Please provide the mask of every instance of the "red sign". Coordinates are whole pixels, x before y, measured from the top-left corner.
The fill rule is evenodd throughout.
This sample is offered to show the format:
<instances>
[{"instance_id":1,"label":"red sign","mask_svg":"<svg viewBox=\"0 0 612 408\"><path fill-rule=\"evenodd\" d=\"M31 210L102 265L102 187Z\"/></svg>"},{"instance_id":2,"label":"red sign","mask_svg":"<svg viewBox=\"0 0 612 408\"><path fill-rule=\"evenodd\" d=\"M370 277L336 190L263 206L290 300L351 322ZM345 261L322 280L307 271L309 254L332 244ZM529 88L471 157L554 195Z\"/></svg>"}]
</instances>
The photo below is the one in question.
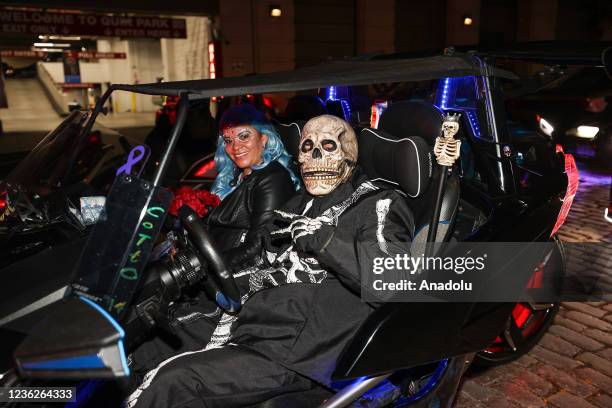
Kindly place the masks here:
<instances>
[{"instance_id":1,"label":"red sign","mask_svg":"<svg viewBox=\"0 0 612 408\"><path fill-rule=\"evenodd\" d=\"M68 56L73 58L84 59L126 59L126 53L102 52L65 51L64 51L64 56Z\"/></svg>"},{"instance_id":2,"label":"red sign","mask_svg":"<svg viewBox=\"0 0 612 408\"><path fill-rule=\"evenodd\" d=\"M0 33L11 34L31 34L77 36L81 35L114 37L149 38L186 38L186 19L147 17L127 17L89 14L59 13L28 11L0 10Z\"/></svg>"},{"instance_id":3,"label":"red sign","mask_svg":"<svg viewBox=\"0 0 612 408\"><path fill-rule=\"evenodd\" d=\"M126 59L126 53L106 52L78 52L77 54L79 59Z\"/></svg>"},{"instance_id":4,"label":"red sign","mask_svg":"<svg viewBox=\"0 0 612 408\"><path fill-rule=\"evenodd\" d=\"M49 53L42 51L20 50L0 50L0 57L22 57L41 58L45 58Z\"/></svg>"},{"instance_id":5,"label":"red sign","mask_svg":"<svg viewBox=\"0 0 612 408\"><path fill-rule=\"evenodd\" d=\"M126 53L110 52L84 52L68 51L74 58L85 59L126 59ZM44 51L18 50L0 50L0 57L23 57L40 58L44 58L48 56L48 52Z\"/></svg>"}]
</instances>

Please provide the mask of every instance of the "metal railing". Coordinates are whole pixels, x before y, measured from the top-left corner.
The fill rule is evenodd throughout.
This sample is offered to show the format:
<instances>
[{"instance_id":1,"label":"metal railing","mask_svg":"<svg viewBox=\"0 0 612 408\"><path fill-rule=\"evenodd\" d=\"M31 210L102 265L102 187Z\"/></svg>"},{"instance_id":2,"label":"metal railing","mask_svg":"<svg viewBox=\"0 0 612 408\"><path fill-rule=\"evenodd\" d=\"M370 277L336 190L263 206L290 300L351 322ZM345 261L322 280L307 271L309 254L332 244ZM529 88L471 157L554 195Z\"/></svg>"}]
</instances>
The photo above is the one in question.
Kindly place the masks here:
<instances>
[{"instance_id":1,"label":"metal railing","mask_svg":"<svg viewBox=\"0 0 612 408\"><path fill-rule=\"evenodd\" d=\"M49 99L53 107L60 116L67 116L69 113L69 98L57 84L53 79L51 75L47 70L42 62L38 61L37 64L37 75L39 82L40 82L45 93Z\"/></svg>"}]
</instances>

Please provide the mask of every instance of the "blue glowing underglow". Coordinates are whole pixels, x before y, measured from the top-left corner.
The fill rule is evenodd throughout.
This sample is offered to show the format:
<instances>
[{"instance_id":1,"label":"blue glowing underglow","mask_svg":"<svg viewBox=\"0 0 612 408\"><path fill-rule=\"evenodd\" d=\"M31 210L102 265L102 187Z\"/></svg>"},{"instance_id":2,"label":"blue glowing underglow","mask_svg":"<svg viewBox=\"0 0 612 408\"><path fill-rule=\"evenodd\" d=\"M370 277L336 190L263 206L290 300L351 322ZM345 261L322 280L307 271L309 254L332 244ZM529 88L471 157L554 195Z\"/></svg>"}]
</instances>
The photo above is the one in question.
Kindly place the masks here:
<instances>
[{"instance_id":1,"label":"blue glowing underglow","mask_svg":"<svg viewBox=\"0 0 612 408\"><path fill-rule=\"evenodd\" d=\"M442 378L450 361L446 359L440 361L433 373L425 385L424 385L414 394L410 396L405 396L401 397L394 403L394 407L406 406L406 405L421 399L430 393L438 384ZM399 387L390 382L389 380L385 380L360 397L369 400L375 401L385 394L395 392L393 391ZM354 387L358 385L369 377L360 377L354 380L337 381L331 384L333 389L338 390L350 387Z\"/></svg>"},{"instance_id":2,"label":"blue glowing underglow","mask_svg":"<svg viewBox=\"0 0 612 408\"><path fill-rule=\"evenodd\" d=\"M446 359L440 361L436 369L428 381L427 384L422 387L413 395L405 397L401 397L396 403L396 406L404 406L409 403L417 401L421 399L428 394L437 386L444 374L450 360Z\"/></svg>"},{"instance_id":3,"label":"blue glowing underglow","mask_svg":"<svg viewBox=\"0 0 612 408\"><path fill-rule=\"evenodd\" d=\"M64 408L77 408L87 402L96 389L102 384L106 382L103 380L87 380L79 383L76 387L76 401L72 402L69 402L64 405Z\"/></svg>"}]
</instances>

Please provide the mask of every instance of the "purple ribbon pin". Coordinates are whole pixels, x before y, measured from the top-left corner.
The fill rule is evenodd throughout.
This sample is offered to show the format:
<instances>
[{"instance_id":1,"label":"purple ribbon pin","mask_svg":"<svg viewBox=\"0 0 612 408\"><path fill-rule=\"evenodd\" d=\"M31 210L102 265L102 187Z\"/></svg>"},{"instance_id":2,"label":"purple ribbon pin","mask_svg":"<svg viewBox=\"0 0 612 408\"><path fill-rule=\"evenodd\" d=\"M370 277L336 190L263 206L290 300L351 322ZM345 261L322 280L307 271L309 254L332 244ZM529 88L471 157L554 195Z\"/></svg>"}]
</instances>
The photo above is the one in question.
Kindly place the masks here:
<instances>
[{"instance_id":1,"label":"purple ribbon pin","mask_svg":"<svg viewBox=\"0 0 612 408\"><path fill-rule=\"evenodd\" d=\"M116 175L117 176L121 174L132 175L132 168L138 163L144 159L148 157L148 149L144 145L140 145L133 148L130 152L127 159L126 163L117 170ZM141 172L144 167L144 162L138 173L134 176L139 177Z\"/></svg>"}]
</instances>

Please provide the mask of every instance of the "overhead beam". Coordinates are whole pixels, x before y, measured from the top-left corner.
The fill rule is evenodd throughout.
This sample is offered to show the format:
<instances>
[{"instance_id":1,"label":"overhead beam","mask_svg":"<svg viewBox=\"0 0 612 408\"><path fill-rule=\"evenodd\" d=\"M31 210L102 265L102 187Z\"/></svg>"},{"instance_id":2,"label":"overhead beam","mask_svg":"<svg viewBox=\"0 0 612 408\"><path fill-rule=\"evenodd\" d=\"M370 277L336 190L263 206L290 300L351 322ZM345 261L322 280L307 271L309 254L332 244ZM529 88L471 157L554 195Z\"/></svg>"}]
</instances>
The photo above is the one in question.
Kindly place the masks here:
<instances>
[{"instance_id":1,"label":"overhead beam","mask_svg":"<svg viewBox=\"0 0 612 408\"><path fill-rule=\"evenodd\" d=\"M219 6L219 0L184 0L178 1L156 0L107 0L103 2L96 0L20 0L0 1L0 6L45 8L58 9L71 9L92 12L135 13L154 15L162 14L177 15L205 15L209 16L218 14Z\"/></svg>"}]
</instances>

